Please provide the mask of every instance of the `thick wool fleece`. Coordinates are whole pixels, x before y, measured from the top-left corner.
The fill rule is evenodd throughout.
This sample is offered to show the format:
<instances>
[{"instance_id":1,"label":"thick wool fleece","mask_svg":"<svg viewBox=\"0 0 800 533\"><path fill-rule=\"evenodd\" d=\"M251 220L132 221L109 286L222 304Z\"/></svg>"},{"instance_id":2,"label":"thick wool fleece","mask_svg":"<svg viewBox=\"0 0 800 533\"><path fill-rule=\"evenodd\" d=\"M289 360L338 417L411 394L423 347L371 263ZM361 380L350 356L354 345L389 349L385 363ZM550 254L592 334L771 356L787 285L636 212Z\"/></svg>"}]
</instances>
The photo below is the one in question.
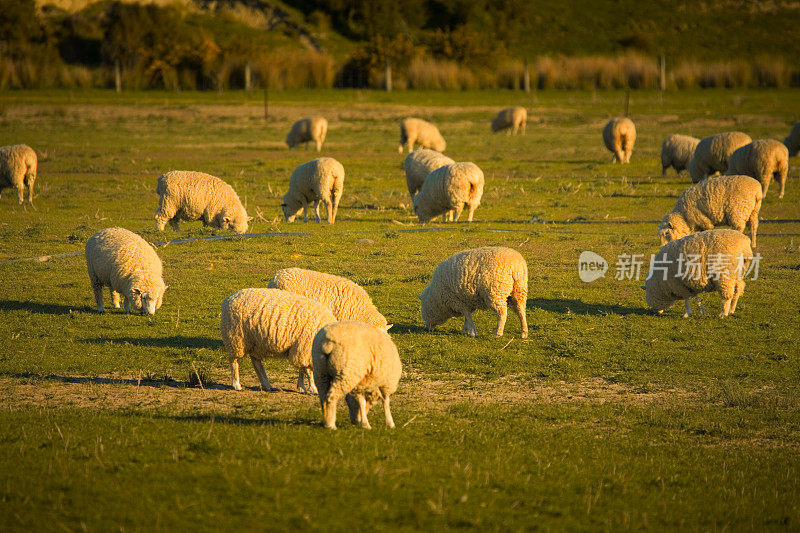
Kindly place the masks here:
<instances>
[{"instance_id":1,"label":"thick wool fleece","mask_svg":"<svg viewBox=\"0 0 800 533\"><path fill-rule=\"evenodd\" d=\"M398 152L402 154L404 147L407 147L409 153L413 152L415 144L419 144L421 147L432 149L439 152L443 152L446 148L446 142L435 125L419 118L406 118L401 121L400 130L400 138Z\"/></svg>"},{"instance_id":2,"label":"thick wool fleece","mask_svg":"<svg viewBox=\"0 0 800 533\"><path fill-rule=\"evenodd\" d=\"M413 198L421 188L427 176L432 172L444 166L455 162L450 158L436 151L427 149L417 149L409 154L405 159L404 166L408 191L413 200Z\"/></svg>"},{"instance_id":3,"label":"thick wool fleece","mask_svg":"<svg viewBox=\"0 0 800 533\"><path fill-rule=\"evenodd\" d=\"M466 206L468 210L468 221L472 222L474 212L480 204L484 187L484 175L482 171L477 165L467 162L446 165L430 173L426 178L419 192L412 199L414 210L420 222L426 222L439 215L443 215L443 221L457 221Z\"/></svg>"}]
</instances>

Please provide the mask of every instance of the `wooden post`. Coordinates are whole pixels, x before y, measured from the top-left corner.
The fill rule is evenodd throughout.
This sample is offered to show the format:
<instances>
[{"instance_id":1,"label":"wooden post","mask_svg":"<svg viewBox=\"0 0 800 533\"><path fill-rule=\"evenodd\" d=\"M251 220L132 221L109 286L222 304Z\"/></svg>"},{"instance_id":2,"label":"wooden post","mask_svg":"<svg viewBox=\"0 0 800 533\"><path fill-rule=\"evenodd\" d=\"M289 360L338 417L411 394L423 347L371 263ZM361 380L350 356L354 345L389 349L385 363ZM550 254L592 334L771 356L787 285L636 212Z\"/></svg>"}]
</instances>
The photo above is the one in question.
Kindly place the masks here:
<instances>
[{"instance_id":1,"label":"wooden post","mask_svg":"<svg viewBox=\"0 0 800 533\"><path fill-rule=\"evenodd\" d=\"M120 93L122 89L121 71L119 59L116 59L114 63L115 88L116 93Z\"/></svg>"},{"instance_id":2,"label":"wooden post","mask_svg":"<svg viewBox=\"0 0 800 533\"><path fill-rule=\"evenodd\" d=\"M387 57L385 68L385 89L388 93L392 91L392 77L391 64L389 59Z\"/></svg>"},{"instance_id":3,"label":"wooden post","mask_svg":"<svg viewBox=\"0 0 800 533\"><path fill-rule=\"evenodd\" d=\"M661 54L659 61L659 87L661 92L665 91L666 87L666 73L665 56Z\"/></svg>"},{"instance_id":4,"label":"wooden post","mask_svg":"<svg viewBox=\"0 0 800 533\"><path fill-rule=\"evenodd\" d=\"M628 118L629 110L630 92L630 88L626 89L625 99L625 103L624 116Z\"/></svg>"},{"instance_id":5,"label":"wooden post","mask_svg":"<svg viewBox=\"0 0 800 533\"><path fill-rule=\"evenodd\" d=\"M264 81L264 114L265 122L269 120L268 97L269 74L265 72Z\"/></svg>"},{"instance_id":6,"label":"wooden post","mask_svg":"<svg viewBox=\"0 0 800 533\"><path fill-rule=\"evenodd\" d=\"M523 89L526 93L530 92L530 75L529 66L527 58L524 61L523 84Z\"/></svg>"},{"instance_id":7,"label":"wooden post","mask_svg":"<svg viewBox=\"0 0 800 533\"><path fill-rule=\"evenodd\" d=\"M251 84L251 64L248 59L245 64L244 76L244 80L245 90L249 92L252 89Z\"/></svg>"}]
</instances>

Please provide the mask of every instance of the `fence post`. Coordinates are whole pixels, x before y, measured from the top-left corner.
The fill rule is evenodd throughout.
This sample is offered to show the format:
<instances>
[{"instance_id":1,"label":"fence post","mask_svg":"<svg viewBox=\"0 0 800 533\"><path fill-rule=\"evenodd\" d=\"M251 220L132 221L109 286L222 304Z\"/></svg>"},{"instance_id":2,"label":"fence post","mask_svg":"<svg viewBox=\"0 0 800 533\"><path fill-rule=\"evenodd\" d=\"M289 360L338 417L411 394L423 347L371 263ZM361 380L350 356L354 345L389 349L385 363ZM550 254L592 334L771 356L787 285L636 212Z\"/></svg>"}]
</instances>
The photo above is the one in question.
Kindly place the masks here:
<instances>
[{"instance_id":1,"label":"fence post","mask_svg":"<svg viewBox=\"0 0 800 533\"><path fill-rule=\"evenodd\" d=\"M265 72L264 75L264 114L265 122L269 120L268 99L269 72ZM266 71L266 67L264 70Z\"/></svg>"},{"instance_id":2,"label":"fence post","mask_svg":"<svg viewBox=\"0 0 800 533\"><path fill-rule=\"evenodd\" d=\"M528 60L526 57L524 61L523 84L523 89L526 93L530 92L530 74Z\"/></svg>"},{"instance_id":3,"label":"fence post","mask_svg":"<svg viewBox=\"0 0 800 533\"><path fill-rule=\"evenodd\" d=\"M251 65L250 60L247 60L245 64L244 76L244 80L245 90L249 92L251 89Z\"/></svg>"},{"instance_id":4,"label":"fence post","mask_svg":"<svg viewBox=\"0 0 800 533\"><path fill-rule=\"evenodd\" d=\"M388 93L392 91L392 73L390 60L387 58L386 62L385 71L385 89Z\"/></svg>"},{"instance_id":5,"label":"fence post","mask_svg":"<svg viewBox=\"0 0 800 533\"><path fill-rule=\"evenodd\" d=\"M659 61L659 87L661 92L665 91L666 87L666 67L665 56L661 54Z\"/></svg>"},{"instance_id":6,"label":"fence post","mask_svg":"<svg viewBox=\"0 0 800 533\"><path fill-rule=\"evenodd\" d=\"M119 59L116 59L114 63L115 88L116 93L120 93L122 89L121 71Z\"/></svg>"}]
</instances>

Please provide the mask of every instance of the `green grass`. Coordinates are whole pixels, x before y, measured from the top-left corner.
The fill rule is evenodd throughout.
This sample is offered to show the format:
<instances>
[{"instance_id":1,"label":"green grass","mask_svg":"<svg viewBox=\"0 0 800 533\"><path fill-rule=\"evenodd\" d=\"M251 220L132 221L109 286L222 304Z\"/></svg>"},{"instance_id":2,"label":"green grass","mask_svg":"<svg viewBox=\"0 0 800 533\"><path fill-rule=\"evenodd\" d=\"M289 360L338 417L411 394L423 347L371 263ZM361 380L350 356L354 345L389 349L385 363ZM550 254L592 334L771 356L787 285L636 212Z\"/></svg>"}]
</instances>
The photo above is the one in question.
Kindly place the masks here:
<instances>
[{"instance_id":1,"label":"green grass","mask_svg":"<svg viewBox=\"0 0 800 533\"><path fill-rule=\"evenodd\" d=\"M612 165L599 134L608 117L620 114L625 95L619 92L430 92L308 91L271 93L271 119L265 124L260 94L60 92L36 91L0 93L2 144L26 142L42 153L34 208L19 205L10 189L0 197L0 261L82 251L87 238L100 228L121 225L153 241L215 234L198 223L184 223L180 233L154 231L155 178L169 169L197 169L226 178L256 217L252 232L307 232L311 234L160 246L168 289L162 309L152 319L112 311L96 315L82 256L0 264L0 382L6 393L0 398L0 526L3 530L58 529L308 528L346 530L357 524L380 529L472 528L497 530L544 529L792 529L797 527L800 348L797 343L800 224L776 219L797 219L800 185L794 158L784 200L771 190L762 207L758 250L763 257L759 279L749 282L735 315L720 321L718 295L702 295L711 316L683 319L677 306L659 318L647 311L639 281L612 279L617 254L657 252L656 223L689 183L687 175L660 177L660 142L671 132L701 136L737 128L756 138L783 138L800 113L798 91L721 91L633 92L630 110L639 134L631 165ZM218 332L223 297L243 287L265 286L277 268L297 266L344 275L362 284L391 323L406 373L393 403L398 430L386 431L378 409L370 433L349 426L342 408L338 432L324 432L316 398L292 393L296 373L283 361L268 361L267 372L281 393L261 394L248 360L242 362L243 392L230 391L227 361ZM524 254L529 264L528 340L519 339L519 322L510 315L504 338L492 338L493 315L477 312L478 338L461 337L457 318L429 333L423 330L417 298L436 264L458 250L483 245L509 245ZM416 224L412 216L397 148L398 119L411 114L436 120L448 141L448 156L477 163L487 176L484 198L473 225ZM326 116L331 123L324 154L339 158L348 173L337 225L286 224L278 208L292 169L317 153L286 150L282 140L294 119L313 113ZM489 120L500 105L526 104L531 120L525 138L489 134ZM582 250L594 250L612 263L606 278L587 285L578 280L576 259ZM205 388L187 387L196 368Z\"/></svg>"}]
</instances>

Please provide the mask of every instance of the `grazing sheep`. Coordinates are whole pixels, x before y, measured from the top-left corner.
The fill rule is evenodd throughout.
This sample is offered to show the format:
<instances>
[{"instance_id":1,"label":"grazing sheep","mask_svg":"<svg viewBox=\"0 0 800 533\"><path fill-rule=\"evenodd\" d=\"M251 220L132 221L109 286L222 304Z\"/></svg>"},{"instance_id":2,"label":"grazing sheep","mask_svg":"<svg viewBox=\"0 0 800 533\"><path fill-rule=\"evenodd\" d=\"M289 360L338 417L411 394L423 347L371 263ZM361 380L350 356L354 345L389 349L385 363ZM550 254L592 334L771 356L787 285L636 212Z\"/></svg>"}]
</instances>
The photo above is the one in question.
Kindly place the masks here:
<instances>
[{"instance_id":1,"label":"grazing sheep","mask_svg":"<svg viewBox=\"0 0 800 533\"><path fill-rule=\"evenodd\" d=\"M420 222L426 222L438 215L443 214L443 222L458 221L464 206L468 207L468 221L472 222L475 209L480 205L484 186L484 175L482 171L477 165L467 162L461 162L443 166L432 172L427 176L420 190L412 199L414 210Z\"/></svg>"},{"instance_id":2,"label":"grazing sheep","mask_svg":"<svg viewBox=\"0 0 800 533\"><path fill-rule=\"evenodd\" d=\"M288 191L283 197L282 210L287 222L293 222L302 209L304 222L308 222L308 205L313 204L316 216L317 223L320 223L319 206L320 201L326 206L328 224L334 224L343 189L345 174L342 164L330 157L322 157L300 165L291 174Z\"/></svg>"},{"instance_id":3,"label":"grazing sheep","mask_svg":"<svg viewBox=\"0 0 800 533\"><path fill-rule=\"evenodd\" d=\"M402 366L397 348L388 334L382 329L357 321L332 323L322 328L314 337L312 349L313 369L322 408L324 427L336 430L336 408L338 400L344 395L349 409L350 421L366 429L371 429L367 416L372 403L382 399L387 428L395 428L390 409L390 396L396 391L402 372Z\"/></svg>"},{"instance_id":4,"label":"grazing sheep","mask_svg":"<svg viewBox=\"0 0 800 533\"><path fill-rule=\"evenodd\" d=\"M285 142L290 150L303 142L307 151L310 141L315 142L316 150L320 152L325 139L328 127L328 123L326 119L322 117L313 117L309 118L304 118L294 123L290 131L287 135Z\"/></svg>"},{"instance_id":5,"label":"grazing sheep","mask_svg":"<svg viewBox=\"0 0 800 533\"><path fill-rule=\"evenodd\" d=\"M93 289L98 312L104 313L103 296L103 287L108 286L115 309L120 307L120 298L124 296L124 308L126 313L131 313L132 307L140 310L141 314L153 315L161 307L164 293L167 287L162 278L162 262L153 247L137 234L120 227L114 227L101 230L88 239L85 250L88 275Z\"/></svg>"},{"instance_id":6,"label":"grazing sheep","mask_svg":"<svg viewBox=\"0 0 800 533\"><path fill-rule=\"evenodd\" d=\"M613 153L613 161L621 163L629 163L636 138L636 129L634 124L628 117L618 117L609 121L604 128L602 135L606 148Z\"/></svg>"},{"instance_id":7,"label":"grazing sheep","mask_svg":"<svg viewBox=\"0 0 800 533\"><path fill-rule=\"evenodd\" d=\"M316 393L311 364L311 345L315 334L325 325L335 321L335 317L328 308L318 302L290 292L271 288L250 288L237 291L226 298L222 303L221 324L221 335L230 360L232 385L235 390L240 390L238 360L248 354L264 391L274 391L261 362L264 357L286 357L299 371L297 389L304 392ZM304 376L308 376L309 386L308 391L304 384Z\"/></svg>"},{"instance_id":8,"label":"grazing sheep","mask_svg":"<svg viewBox=\"0 0 800 533\"><path fill-rule=\"evenodd\" d=\"M402 154L404 146L407 146L409 153L413 152L415 143L424 148L429 148L442 153L446 148L446 142L435 125L424 120L416 118L406 118L401 121L400 130L400 139L398 152Z\"/></svg>"},{"instance_id":9,"label":"grazing sheep","mask_svg":"<svg viewBox=\"0 0 800 533\"><path fill-rule=\"evenodd\" d=\"M520 106L513 106L502 109L492 121L491 128L493 133L503 130L508 130L506 134L511 134L513 128L513 134L516 135L519 128L521 127L523 136L526 132L527 112L525 108Z\"/></svg>"},{"instance_id":10,"label":"grazing sheep","mask_svg":"<svg viewBox=\"0 0 800 533\"><path fill-rule=\"evenodd\" d=\"M521 322L522 339L527 337L526 307L527 301L528 270L526 261L517 251L504 247L483 247L459 252L439 264L434 271L429 284L418 297L421 301L421 313L427 329L432 330L452 317L463 315L466 319L461 333L474 337L477 332L471 313L478 309L492 309L497 316L496 336L502 336L507 314L507 304L511 303Z\"/></svg>"},{"instance_id":11,"label":"grazing sheep","mask_svg":"<svg viewBox=\"0 0 800 533\"><path fill-rule=\"evenodd\" d=\"M722 298L721 318L735 312L738 300L744 291L745 283L743 279L753 257L753 253L749 238L740 232L732 229L714 229L693 234L667 243L656 255L644 286L647 304L660 314L680 299L685 300L685 317L691 316L690 298L695 298L703 315L705 311L697 296L699 293L717 291Z\"/></svg>"},{"instance_id":12,"label":"grazing sheep","mask_svg":"<svg viewBox=\"0 0 800 533\"><path fill-rule=\"evenodd\" d=\"M758 217L763 197L761 185L754 179L748 176L736 175L726 175L706 179L686 190L678 200L673 211L664 216L659 226L659 234L662 245L685 236L698 230L709 230L720 224L726 224L738 231L743 231L749 221L752 246L756 247L756 235L758 224Z\"/></svg>"},{"instance_id":13,"label":"grazing sheep","mask_svg":"<svg viewBox=\"0 0 800 533\"><path fill-rule=\"evenodd\" d=\"M674 168L677 174L688 168L689 163L693 157L695 149L700 140L694 137L676 134L668 136L662 143L661 157L662 167L662 175L666 176L667 169L670 167Z\"/></svg>"},{"instance_id":14,"label":"grazing sheep","mask_svg":"<svg viewBox=\"0 0 800 533\"><path fill-rule=\"evenodd\" d=\"M338 321L361 321L382 329L387 330L391 327L384 316L377 310L367 292L361 287L349 279L325 273L292 267L277 271L269 283L267 287L280 289L304 296L321 303L330 309Z\"/></svg>"},{"instance_id":15,"label":"grazing sheep","mask_svg":"<svg viewBox=\"0 0 800 533\"><path fill-rule=\"evenodd\" d=\"M794 123L794 125L789 135L784 139L783 143L788 149L789 156L793 157L797 155L800 150L800 122Z\"/></svg>"},{"instance_id":16,"label":"grazing sheep","mask_svg":"<svg viewBox=\"0 0 800 533\"><path fill-rule=\"evenodd\" d=\"M427 149L418 149L408 154L404 162L404 165L408 190L412 199L422 186L427 175L439 168L446 165L454 163L452 159L436 151Z\"/></svg>"},{"instance_id":17,"label":"grazing sheep","mask_svg":"<svg viewBox=\"0 0 800 533\"><path fill-rule=\"evenodd\" d=\"M35 151L27 145L19 144L0 147L0 194L3 188L12 187L16 188L18 193L18 203L23 204L25 187L28 186L28 200L32 205L34 183L37 176L38 159Z\"/></svg>"},{"instance_id":18,"label":"grazing sheep","mask_svg":"<svg viewBox=\"0 0 800 533\"><path fill-rule=\"evenodd\" d=\"M692 182L696 183L717 172L724 173L728 167L728 161L732 153L738 148L751 142L751 138L745 133L735 131L722 133L703 138L697 145L693 156L689 164L688 169Z\"/></svg>"},{"instance_id":19,"label":"grazing sheep","mask_svg":"<svg viewBox=\"0 0 800 533\"><path fill-rule=\"evenodd\" d=\"M247 232L248 222L253 218L248 216L238 196L232 187L219 178L201 172L187 171L171 171L158 178L156 192L160 195L158 208L155 216L157 229L162 232L168 222L175 231L179 231L179 222L201 220L203 225L233 231L240 234Z\"/></svg>"},{"instance_id":20,"label":"grazing sheep","mask_svg":"<svg viewBox=\"0 0 800 533\"><path fill-rule=\"evenodd\" d=\"M773 176L780 186L779 198L783 198L788 171L788 149L784 144L774 140L764 139L755 141L741 147L732 153L728 162L727 174L741 174L751 176L760 182L763 188L763 194L766 195Z\"/></svg>"}]
</instances>

